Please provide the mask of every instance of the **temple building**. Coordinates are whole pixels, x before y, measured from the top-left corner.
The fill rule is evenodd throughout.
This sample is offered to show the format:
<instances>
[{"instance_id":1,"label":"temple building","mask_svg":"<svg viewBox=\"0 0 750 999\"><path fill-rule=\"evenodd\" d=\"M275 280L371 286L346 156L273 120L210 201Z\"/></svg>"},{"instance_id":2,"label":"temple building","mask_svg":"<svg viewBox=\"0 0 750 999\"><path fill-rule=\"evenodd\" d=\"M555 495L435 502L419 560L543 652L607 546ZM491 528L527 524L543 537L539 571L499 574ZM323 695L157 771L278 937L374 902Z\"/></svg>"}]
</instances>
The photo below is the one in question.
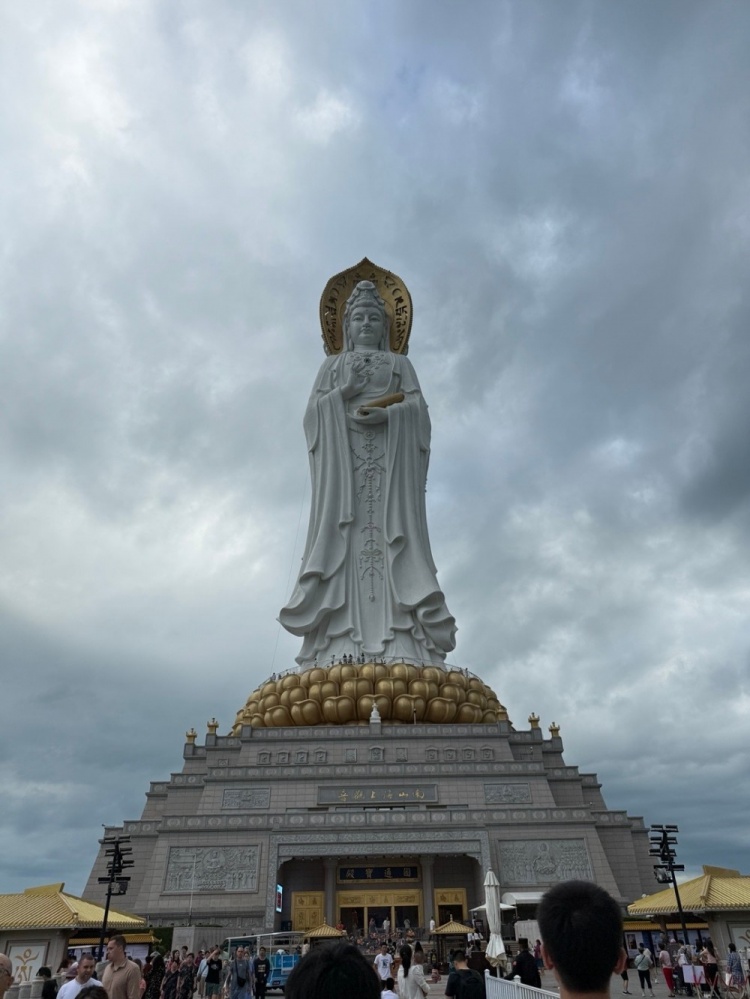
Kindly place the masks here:
<instances>
[{"instance_id":1,"label":"temple building","mask_svg":"<svg viewBox=\"0 0 750 999\"><path fill-rule=\"evenodd\" d=\"M198 924L216 927L216 937L263 929L305 930L324 921L351 929L389 918L392 926L421 927L469 918L470 910L484 901L483 880L488 867L496 872L507 900L517 905L519 918L529 915L545 888L569 877L594 880L625 905L641 896L654 877L643 820L606 808L597 778L565 764L559 728L553 722L546 737L534 714L525 730L516 729L493 691L471 673L446 667L372 663L337 663L271 678L251 694L228 735L218 735L218 723L210 721L203 745L194 730L187 733L182 770L150 786L143 815L105 833L130 835L134 862L128 906L155 925ZM88 899L102 899L105 858L101 850L84 893Z\"/></svg>"}]
</instances>

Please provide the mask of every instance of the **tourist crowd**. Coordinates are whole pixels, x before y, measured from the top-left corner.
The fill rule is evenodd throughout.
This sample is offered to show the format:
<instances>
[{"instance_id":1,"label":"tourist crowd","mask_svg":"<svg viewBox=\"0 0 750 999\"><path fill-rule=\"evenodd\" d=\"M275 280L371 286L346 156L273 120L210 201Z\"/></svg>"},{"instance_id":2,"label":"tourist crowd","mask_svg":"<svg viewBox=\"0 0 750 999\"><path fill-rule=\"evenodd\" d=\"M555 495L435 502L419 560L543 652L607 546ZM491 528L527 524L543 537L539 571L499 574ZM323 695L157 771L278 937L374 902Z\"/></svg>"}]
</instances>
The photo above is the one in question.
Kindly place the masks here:
<instances>
[{"instance_id":1,"label":"tourist crowd","mask_svg":"<svg viewBox=\"0 0 750 999\"><path fill-rule=\"evenodd\" d=\"M729 943L726 959L725 979L720 976L719 958L711 940L703 940L698 946L694 947L673 936L669 941L661 939L656 957L644 943L639 944L633 960L633 966L638 975L641 996L654 996L652 977L660 973L668 990L668 996L673 997L678 993L690 996L706 992L713 996L721 996L722 984L742 987L745 983L745 974L735 943ZM630 995L628 971L626 966L621 973L624 995Z\"/></svg>"},{"instance_id":2,"label":"tourist crowd","mask_svg":"<svg viewBox=\"0 0 750 999\"><path fill-rule=\"evenodd\" d=\"M227 957L218 946L194 954L185 947L166 956L154 951L145 962L128 958L125 939L118 934L108 941L106 960L98 965L91 954L83 954L75 964L66 959L57 970L67 978L59 988L49 968L41 968L38 973L43 982L41 999L195 999L266 999L266 988L273 967L264 947L254 956L242 946ZM350 994L365 999L375 990L378 999L424 999L441 978L434 950L427 957L418 939L409 943L403 932L393 937L385 924L385 935L374 957L365 955L358 939L315 950L306 956L307 946L298 949L300 957L290 974L284 990L286 999L315 999L324 980L330 985L337 974L349 976L352 985L362 978L363 988ZM669 996L709 994L720 999L725 986L743 987L746 976L736 946L730 942L723 970L713 943L707 939L695 948L680 939L661 940L655 957L644 943L638 945L633 961L642 996L654 997L652 976L661 973ZM444 995L450 999L485 999L484 979L463 950L449 952L449 971ZM509 961L506 978L519 977L523 985L541 987L540 971L544 967L556 974L548 949L538 939L532 951L527 940L519 940L519 953ZM0 999L4 997L14 978L9 956L0 953ZM624 995L630 995L627 954L620 945L621 954L610 969L621 976ZM609 902L596 896L606 914ZM332 994L320 993L320 999L336 999ZM576 889L583 897L591 886ZM577 900L572 887L567 902ZM335 971L335 957L344 963ZM307 992L297 991L304 982Z\"/></svg>"}]
</instances>

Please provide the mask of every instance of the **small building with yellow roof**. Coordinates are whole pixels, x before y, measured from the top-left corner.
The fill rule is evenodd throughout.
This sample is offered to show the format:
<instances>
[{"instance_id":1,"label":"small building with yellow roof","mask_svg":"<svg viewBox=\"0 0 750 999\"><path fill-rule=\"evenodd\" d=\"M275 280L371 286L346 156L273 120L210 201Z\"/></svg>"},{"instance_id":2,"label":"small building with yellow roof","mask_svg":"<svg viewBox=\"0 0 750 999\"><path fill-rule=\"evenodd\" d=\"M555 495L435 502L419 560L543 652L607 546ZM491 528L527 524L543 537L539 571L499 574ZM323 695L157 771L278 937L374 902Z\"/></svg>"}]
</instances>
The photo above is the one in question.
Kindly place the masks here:
<instances>
[{"instance_id":1,"label":"small building with yellow roof","mask_svg":"<svg viewBox=\"0 0 750 999\"><path fill-rule=\"evenodd\" d=\"M678 886L681 905L689 927L698 919L706 920L707 934L715 946L720 957L724 960L729 943L734 943L740 953L746 953L750 945L750 876L742 875L738 870L704 865L703 874ZM639 919L656 921L669 936L682 937L674 888L670 887L653 894L645 896L628 906L629 916Z\"/></svg>"},{"instance_id":2,"label":"small building with yellow roof","mask_svg":"<svg viewBox=\"0 0 750 999\"><path fill-rule=\"evenodd\" d=\"M34 981L40 967L48 966L54 974L71 946L75 947L85 941L90 944L97 943L104 916L104 908L98 904L65 892L63 882L25 889L22 893L0 894L0 952L7 954L13 963L14 975L14 987L22 989ZM110 908L107 921L108 933L123 933L130 944L145 934L150 941L145 919Z\"/></svg>"}]
</instances>

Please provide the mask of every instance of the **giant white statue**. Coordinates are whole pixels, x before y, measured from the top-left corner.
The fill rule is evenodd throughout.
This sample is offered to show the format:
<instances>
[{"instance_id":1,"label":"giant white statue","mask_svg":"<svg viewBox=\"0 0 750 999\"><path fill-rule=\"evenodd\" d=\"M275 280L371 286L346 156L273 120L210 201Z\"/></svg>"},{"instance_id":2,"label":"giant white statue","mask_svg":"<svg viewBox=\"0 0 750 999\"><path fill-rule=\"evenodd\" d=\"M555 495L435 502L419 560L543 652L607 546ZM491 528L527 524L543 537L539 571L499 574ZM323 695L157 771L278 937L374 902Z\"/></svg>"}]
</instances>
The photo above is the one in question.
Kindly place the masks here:
<instances>
[{"instance_id":1,"label":"giant white statue","mask_svg":"<svg viewBox=\"0 0 750 999\"><path fill-rule=\"evenodd\" d=\"M348 656L442 662L455 645L455 624L438 583L428 536L425 509L425 489L430 447L430 420L415 371L405 354L411 322L411 299L397 278L366 261L330 280L320 304L325 344L329 353L315 381L304 418L312 481L311 515L300 574L289 603L281 611L279 620L288 631L304 639L297 662L304 666Z\"/></svg>"}]
</instances>

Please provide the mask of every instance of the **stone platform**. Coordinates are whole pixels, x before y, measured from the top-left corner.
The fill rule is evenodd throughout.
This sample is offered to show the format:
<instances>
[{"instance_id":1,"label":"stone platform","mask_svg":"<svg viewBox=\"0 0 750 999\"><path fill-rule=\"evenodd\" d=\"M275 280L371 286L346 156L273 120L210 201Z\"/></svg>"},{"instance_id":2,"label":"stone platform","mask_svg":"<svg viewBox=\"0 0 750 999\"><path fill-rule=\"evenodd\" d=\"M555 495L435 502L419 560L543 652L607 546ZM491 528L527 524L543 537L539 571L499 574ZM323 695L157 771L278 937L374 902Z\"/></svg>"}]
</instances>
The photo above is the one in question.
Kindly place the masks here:
<instances>
[{"instance_id":1,"label":"stone platform","mask_svg":"<svg viewBox=\"0 0 750 999\"><path fill-rule=\"evenodd\" d=\"M508 719L486 724L406 724L398 722L260 728L241 723L231 735L219 736L214 722L200 745L191 731L183 750L183 767L168 780L151 783L142 817L105 831L130 835L135 859L127 907L158 925L206 924L212 940L253 929L306 929L323 921L366 926L371 915L379 925L386 914L394 927L407 918L413 927L463 917L484 900L482 883L488 867L495 871L504 891L522 898L529 908L517 910L520 918L532 918L536 899L550 884L571 878L593 879L624 905L640 896L653 877L644 821L606 807L597 778L565 763L558 726L545 737L535 715L526 730L517 731ZM84 893L88 899L103 900L104 855L100 851ZM282 886L281 912L277 912L277 884Z\"/></svg>"}]
</instances>

